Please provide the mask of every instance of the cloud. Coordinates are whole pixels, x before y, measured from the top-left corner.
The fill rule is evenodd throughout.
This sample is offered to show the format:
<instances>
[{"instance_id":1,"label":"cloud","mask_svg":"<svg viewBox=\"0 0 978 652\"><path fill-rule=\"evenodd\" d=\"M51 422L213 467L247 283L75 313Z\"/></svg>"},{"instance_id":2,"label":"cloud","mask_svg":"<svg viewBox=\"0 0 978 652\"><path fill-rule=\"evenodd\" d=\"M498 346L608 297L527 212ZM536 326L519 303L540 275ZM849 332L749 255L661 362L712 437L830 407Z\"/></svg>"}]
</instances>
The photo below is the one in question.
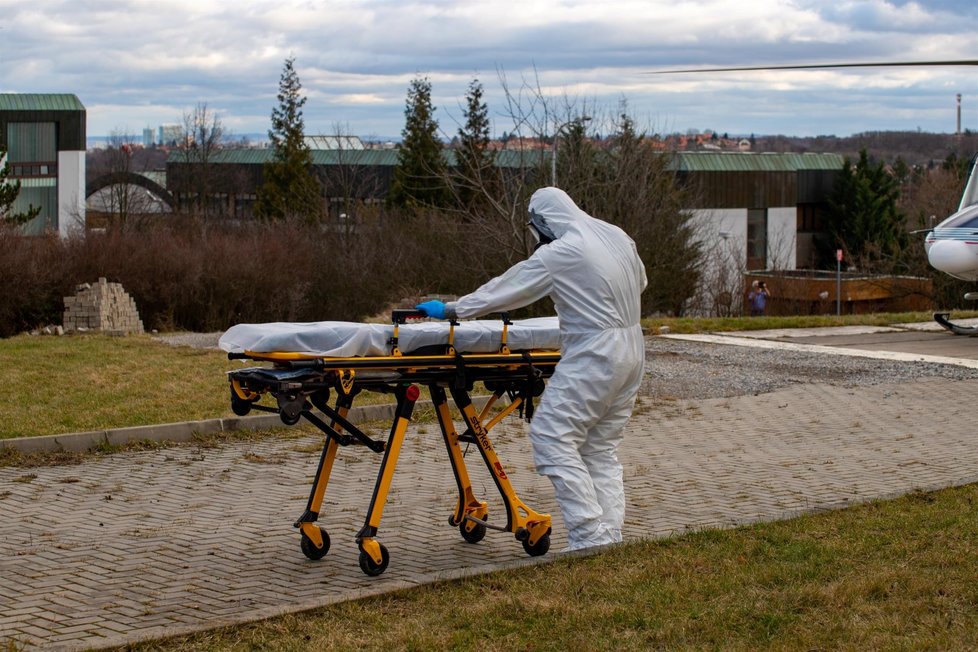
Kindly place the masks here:
<instances>
[{"instance_id":1,"label":"cloud","mask_svg":"<svg viewBox=\"0 0 978 652\"><path fill-rule=\"evenodd\" d=\"M781 133L835 133L842 135L872 128L950 130L954 121L945 114L954 92L966 95L965 126L978 127L978 73L972 68L903 69L720 74L664 78L647 73L667 67L801 63L852 60L870 61L975 58L974 34L978 33L978 9L974 1L823 0L538 0L516 3L509 0L239 0L233 3L214 0L35 0L31 2L0 0L0 92L75 92L88 107L89 134L104 134L119 126L153 123L172 111L171 123L199 102L205 102L238 132L266 132L284 59L293 56L308 99L305 109L307 131L327 130L340 123L359 134L399 135L408 83L416 74L430 77L442 127L450 132L469 81L480 78L498 131L506 131L502 78L518 86L526 76L552 97L571 96L612 111L624 97L635 114L680 130L702 128L759 134L776 127Z\"/></svg>"}]
</instances>

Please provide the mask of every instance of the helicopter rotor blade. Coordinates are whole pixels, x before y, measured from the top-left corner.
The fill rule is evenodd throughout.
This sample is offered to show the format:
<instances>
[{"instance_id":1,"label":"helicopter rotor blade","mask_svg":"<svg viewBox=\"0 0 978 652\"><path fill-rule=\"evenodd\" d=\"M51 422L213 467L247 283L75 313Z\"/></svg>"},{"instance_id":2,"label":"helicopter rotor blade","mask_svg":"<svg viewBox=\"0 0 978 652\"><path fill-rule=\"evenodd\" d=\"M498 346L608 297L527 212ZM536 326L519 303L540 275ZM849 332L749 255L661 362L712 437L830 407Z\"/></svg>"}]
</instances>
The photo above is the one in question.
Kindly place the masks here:
<instances>
[{"instance_id":1,"label":"helicopter rotor blade","mask_svg":"<svg viewBox=\"0 0 978 652\"><path fill-rule=\"evenodd\" d=\"M675 69L650 71L646 74L670 74L716 72L747 71L788 70L875 67L903 67L926 66L978 66L978 59L972 60L920 61L896 62L860 62L786 65L706 68L684 69Z\"/></svg>"}]
</instances>

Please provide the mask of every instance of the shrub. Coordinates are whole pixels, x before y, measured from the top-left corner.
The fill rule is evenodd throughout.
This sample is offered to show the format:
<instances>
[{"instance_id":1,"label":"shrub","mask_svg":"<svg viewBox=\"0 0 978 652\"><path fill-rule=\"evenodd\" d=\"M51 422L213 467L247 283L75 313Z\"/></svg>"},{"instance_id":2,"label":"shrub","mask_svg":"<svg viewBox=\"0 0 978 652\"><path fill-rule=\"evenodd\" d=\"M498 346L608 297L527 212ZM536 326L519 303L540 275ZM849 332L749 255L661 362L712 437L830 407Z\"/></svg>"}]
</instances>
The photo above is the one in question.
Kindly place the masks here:
<instances>
[{"instance_id":1,"label":"shrub","mask_svg":"<svg viewBox=\"0 0 978 652\"><path fill-rule=\"evenodd\" d=\"M63 297L74 293L76 285L103 277L121 284L134 299L146 329L205 331L222 330L238 322L360 320L404 299L411 301L423 293L461 294L470 291L509 264L458 217L433 214L378 214L346 230L333 225L308 225L288 222L262 223L218 222L179 217L148 225L81 234L62 239L55 236L25 237L8 230L0 231L0 282L5 290L0 296L0 336L7 336L45 324L62 323Z\"/></svg>"}]
</instances>

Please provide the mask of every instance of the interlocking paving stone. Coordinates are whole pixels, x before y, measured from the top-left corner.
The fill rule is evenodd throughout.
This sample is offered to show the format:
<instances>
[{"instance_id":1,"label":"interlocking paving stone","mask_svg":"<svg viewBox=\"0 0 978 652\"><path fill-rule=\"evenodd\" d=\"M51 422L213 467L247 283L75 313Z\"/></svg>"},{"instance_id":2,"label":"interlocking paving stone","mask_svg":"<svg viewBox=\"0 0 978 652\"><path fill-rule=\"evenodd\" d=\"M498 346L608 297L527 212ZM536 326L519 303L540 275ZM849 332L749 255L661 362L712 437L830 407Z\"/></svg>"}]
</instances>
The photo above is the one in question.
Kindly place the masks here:
<instances>
[{"instance_id":1,"label":"interlocking paving stone","mask_svg":"<svg viewBox=\"0 0 978 652\"><path fill-rule=\"evenodd\" d=\"M455 482L436 426L414 424L408 432L378 536L392 554L390 568L374 579L360 573L355 536L362 524L381 457L361 448L342 449L334 468L319 524L328 530L333 544L327 557L315 563L302 556L293 522L303 511L318 460L317 437L236 443L213 449L188 447L99 457L75 466L0 469L0 488L9 493L0 503L0 642L12 639L30 649L84 649L240 622L433 581L526 564L547 563L567 542L549 482L534 472L525 424L514 419L493 429L493 442L522 501L555 517L551 555L528 559L512 534L490 531L481 544L467 545L447 522L456 500ZM640 408L629 425L621 453L627 484L626 540L776 519L914 491L978 481L978 448L969 445L974 422L960 406L969 403L978 388L978 381L928 380L855 389L826 385L803 385L755 396L664 403ZM501 501L474 445L465 457L477 495L490 503L490 522L504 518Z\"/></svg>"}]
</instances>

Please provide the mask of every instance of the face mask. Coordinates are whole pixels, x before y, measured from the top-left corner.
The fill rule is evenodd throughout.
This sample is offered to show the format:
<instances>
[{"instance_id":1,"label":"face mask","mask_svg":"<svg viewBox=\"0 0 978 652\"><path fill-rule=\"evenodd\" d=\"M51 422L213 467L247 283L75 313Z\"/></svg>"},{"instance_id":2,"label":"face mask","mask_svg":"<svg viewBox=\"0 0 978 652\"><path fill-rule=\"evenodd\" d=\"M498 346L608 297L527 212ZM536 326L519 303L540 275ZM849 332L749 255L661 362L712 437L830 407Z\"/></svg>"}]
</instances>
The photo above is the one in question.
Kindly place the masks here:
<instances>
[{"instance_id":1,"label":"face mask","mask_svg":"<svg viewBox=\"0 0 978 652\"><path fill-rule=\"evenodd\" d=\"M531 209L529 212L530 216L529 224L531 232L537 241L537 247L553 242L556 238L552 231L547 224L545 218Z\"/></svg>"}]
</instances>

